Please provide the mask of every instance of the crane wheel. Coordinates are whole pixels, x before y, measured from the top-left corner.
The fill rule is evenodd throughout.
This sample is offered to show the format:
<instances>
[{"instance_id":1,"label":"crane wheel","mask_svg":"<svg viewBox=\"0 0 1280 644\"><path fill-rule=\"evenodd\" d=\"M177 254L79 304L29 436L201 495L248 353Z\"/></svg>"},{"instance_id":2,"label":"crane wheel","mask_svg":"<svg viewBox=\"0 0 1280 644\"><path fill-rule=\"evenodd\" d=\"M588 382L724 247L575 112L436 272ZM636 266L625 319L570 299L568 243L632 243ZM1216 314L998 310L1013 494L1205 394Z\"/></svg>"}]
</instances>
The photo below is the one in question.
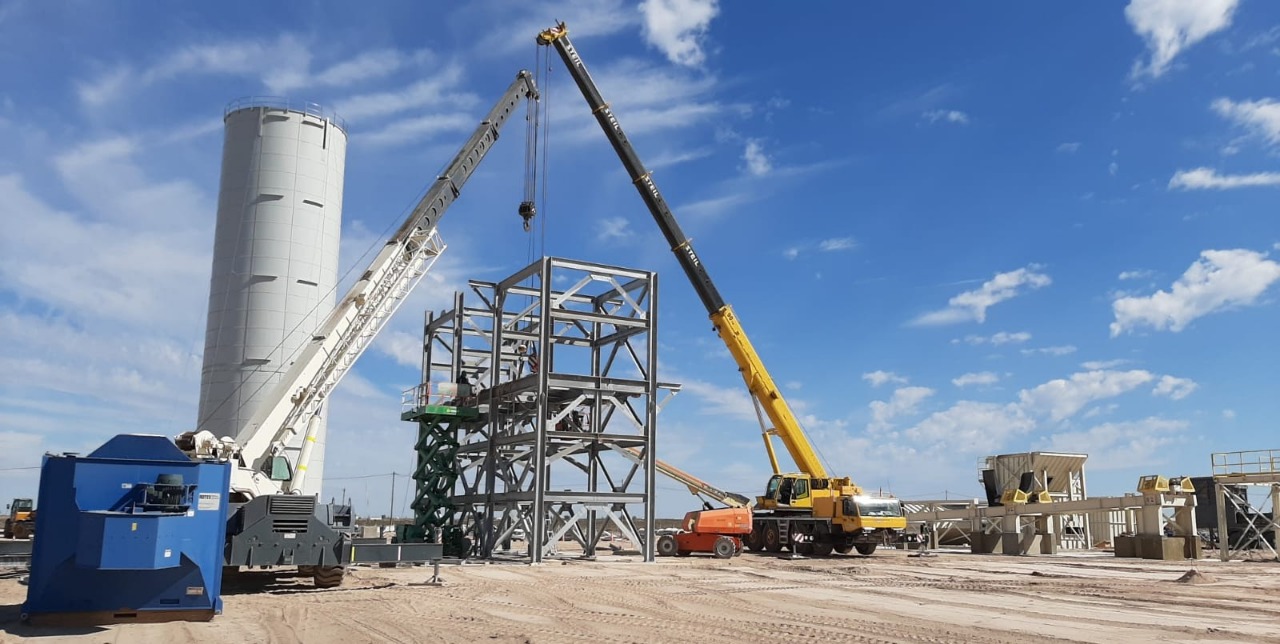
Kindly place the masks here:
<instances>
[{"instance_id":1,"label":"crane wheel","mask_svg":"<svg viewBox=\"0 0 1280 644\"><path fill-rule=\"evenodd\" d=\"M852 545L847 544L834 547L835 552L842 554L849 554L853 549Z\"/></svg>"},{"instance_id":2,"label":"crane wheel","mask_svg":"<svg viewBox=\"0 0 1280 644\"><path fill-rule=\"evenodd\" d=\"M877 547L877 543L860 543L855 546L858 553L865 556L869 556L873 554Z\"/></svg>"},{"instance_id":3,"label":"crane wheel","mask_svg":"<svg viewBox=\"0 0 1280 644\"><path fill-rule=\"evenodd\" d=\"M812 553L814 556L825 557L830 556L834 548L833 544L829 543L811 543Z\"/></svg>"},{"instance_id":4,"label":"crane wheel","mask_svg":"<svg viewBox=\"0 0 1280 644\"><path fill-rule=\"evenodd\" d=\"M764 546L767 551L774 553L781 552L783 548L780 537L778 528L775 523L769 523L764 530Z\"/></svg>"},{"instance_id":5,"label":"crane wheel","mask_svg":"<svg viewBox=\"0 0 1280 644\"><path fill-rule=\"evenodd\" d=\"M343 566L315 566L313 576L313 581L316 588L334 588L340 586L343 580L345 572Z\"/></svg>"},{"instance_id":6,"label":"crane wheel","mask_svg":"<svg viewBox=\"0 0 1280 644\"><path fill-rule=\"evenodd\" d=\"M675 538L670 535L663 535L658 540L656 544L656 555L665 557L676 556L678 548Z\"/></svg>"},{"instance_id":7,"label":"crane wheel","mask_svg":"<svg viewBox=\"0 0 1280 644\"><path fill-rule=\"evenodd\" d=\"M755 524L751 532L745 540L745 547L753 552L758 552L764 549L765 545L764 541L763 526L759 524Z\"/></svg>"},{"instance_id":8,"label":"crane wheel","mask_svg":"<svg viewBox=\"0 0 1280 644\"><path fill-rule=\"evenodd\" d=\"M727 559L732 557L737 550L737 546L733 538L726 536L720 536L715 541L713 547L713 552L715 557L721 559Z\"/></svg>"}]
</instances>

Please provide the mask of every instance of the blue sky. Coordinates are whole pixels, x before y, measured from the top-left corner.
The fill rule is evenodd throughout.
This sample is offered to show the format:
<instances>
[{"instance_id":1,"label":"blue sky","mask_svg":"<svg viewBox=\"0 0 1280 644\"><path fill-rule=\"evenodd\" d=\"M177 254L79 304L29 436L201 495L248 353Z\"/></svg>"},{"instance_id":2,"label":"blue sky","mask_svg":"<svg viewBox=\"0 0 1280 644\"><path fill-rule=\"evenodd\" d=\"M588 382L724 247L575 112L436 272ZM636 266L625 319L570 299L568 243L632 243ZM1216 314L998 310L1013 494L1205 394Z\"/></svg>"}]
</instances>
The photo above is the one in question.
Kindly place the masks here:
<instances>
[{"instance_id":1,"label":"blue sky","mask_svg":"<svg viewBox=\"0 0 1280 644\"><path fill-rule=\"evenodd\" d=\"M519 69L535 65L533 35L559 18L569 24L575 43L698 250L833 471L904 498L980 497L975 463L983 455L1034 450L1087 452L1091 494L1129 492L1141 473L1206 474L1211 451L1276 448L1276 303L1280 129L1280 6L1259 0L1136 0L1130 3L802 4L697 1L534 3L486 0L438 13L412 3L224 3L166 9L121 3L0 1L0 334L0 497L35 493L38 456L46 450L87 450L122 430L177 434L195 422L225 104L244 95L285 95L334 107L350 124L342 265L345 271L400 218ZM557 61L545 90L551 120L545 253L660 271L662 376L686 386L661 416L659 456L729 489L755 494L769 474L757 427L736 370L605 140ZM413 427L398 421L399 393L418 381L417 330L423 309L442 307L467 278L500 279L528 262L530 242L515 213L522 191L523 137L513 123L440 226L450 250L342 387L331 408L326 490L381 512L388 502L390 477L347 478L411 470ZM696 505L678 485L661 481L659 513L672 516Z\"/></svg>"}]
</instances>

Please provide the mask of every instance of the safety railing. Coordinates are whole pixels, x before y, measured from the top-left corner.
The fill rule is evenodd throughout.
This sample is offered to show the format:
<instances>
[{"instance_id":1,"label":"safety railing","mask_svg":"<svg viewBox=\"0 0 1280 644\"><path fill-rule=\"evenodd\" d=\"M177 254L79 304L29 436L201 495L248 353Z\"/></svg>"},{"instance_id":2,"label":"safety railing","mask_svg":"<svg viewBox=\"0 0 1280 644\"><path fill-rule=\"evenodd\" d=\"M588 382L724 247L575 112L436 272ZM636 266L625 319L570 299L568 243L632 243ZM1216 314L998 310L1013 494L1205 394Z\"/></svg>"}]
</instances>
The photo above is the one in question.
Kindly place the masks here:
<instances>
[{"instance_id":1,"label":"safety railing","mask_svg":"<svg viewBox=\"0 0 1280 644\"><path fill-rule=\"evenodd\" d=\"M424 383L402 392L402 412L415 411L431 406L450 407L472 407L476 404L471 385L444 382L442 383Z\"/></svg>"},{"instance_id":2,"label":"safety railing","mask_svg":"<svg viewBox=\"0 0 1280 644\"><path fill-rule=\"evenodd\" d=\"M1253 450L1247 451L1216 453L1212 453L1212 471L1214 476L1222 476L1256 474L1280 474L1280 450Z\"/></svg>"},{"instance_id":3,"label":"safety railing","mask_svg":"<svg viewBox=\"0 0 1280 644\"><path fill-rule=\"evenodd\" d=\"M286 97L274 96L249 96L236 99L227 104L224 110L224 119L233 112L248 108L266 107L272 109L279 109L296 112L313 116L331 121L343 130L347 132L347 125L344 119L334 111L312 102L292 100Z\"/></svg>"}]
</instances>

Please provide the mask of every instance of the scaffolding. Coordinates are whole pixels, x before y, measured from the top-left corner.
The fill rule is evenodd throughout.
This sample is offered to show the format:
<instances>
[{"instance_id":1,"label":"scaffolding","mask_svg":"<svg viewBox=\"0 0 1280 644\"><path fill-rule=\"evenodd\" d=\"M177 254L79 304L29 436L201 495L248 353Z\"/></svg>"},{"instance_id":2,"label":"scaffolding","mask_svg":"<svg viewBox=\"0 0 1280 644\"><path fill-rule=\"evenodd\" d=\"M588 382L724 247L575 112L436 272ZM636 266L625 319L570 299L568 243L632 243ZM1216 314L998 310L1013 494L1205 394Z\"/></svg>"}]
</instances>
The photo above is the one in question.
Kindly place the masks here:
<instances>
[{"instance_id":1,"label":"scaffolding","mask_svg":"<svg viewBox=\"0 0 1280 644\"><path fill-rule=\"evenodd\" d=\"M424 327L422 384L406 394L402 419L418 423L414 536L443 542L460 556L490 557L509 548L515 536L525 533L524 551L534 564L557 552L563 539L579 543L584 557L594 556L610 525L651 562L654 550L655 425L657 412L679 386L657 382L656 273L547 256L500 282L469 281L469 293L456 292L452 309L427 315Z\"/></svg>"},{"instance_id":2,"label":"scaffolding","mask_svg":"<svg viewBox=\"0 0 1280 644\"><path fill-rule=\"evenodd\" d=\"M1253 553L1260 550L1269 554L1275 560L1280 561L1276 548L1280 545L1280 519L1277 512L1280 507L1280 450L1255 450L1234 452L1216 453L1211 454L1217 515L1217 544L1220 560L1225 561L1235 558L1250 558ZM1262 503L1255 507L1249 501L1249 489L1267 488Z\"/></svg>"}]
</instances>

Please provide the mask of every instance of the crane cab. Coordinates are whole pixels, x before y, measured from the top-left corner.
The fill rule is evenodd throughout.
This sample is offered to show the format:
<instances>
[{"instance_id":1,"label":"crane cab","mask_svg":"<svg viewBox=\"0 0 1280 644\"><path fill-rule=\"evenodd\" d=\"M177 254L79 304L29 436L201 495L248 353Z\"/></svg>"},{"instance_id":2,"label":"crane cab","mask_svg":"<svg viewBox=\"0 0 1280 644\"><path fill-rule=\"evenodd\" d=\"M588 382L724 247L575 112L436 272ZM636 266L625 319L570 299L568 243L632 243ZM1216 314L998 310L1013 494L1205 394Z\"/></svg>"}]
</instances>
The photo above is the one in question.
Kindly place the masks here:
<instances>
[{"instance_id":1,"label":"crane cab","mask_svg":"<svg viewBox=\"0 0 1280 644\"><path fill-rule=\"evenodd\" d=\"M768 481L764 495L757 498L756 508L766 510L811 510L814 505L815 488L814 481L809 475L801 473L774 474Z\"/></svg>"}]
</instances>

